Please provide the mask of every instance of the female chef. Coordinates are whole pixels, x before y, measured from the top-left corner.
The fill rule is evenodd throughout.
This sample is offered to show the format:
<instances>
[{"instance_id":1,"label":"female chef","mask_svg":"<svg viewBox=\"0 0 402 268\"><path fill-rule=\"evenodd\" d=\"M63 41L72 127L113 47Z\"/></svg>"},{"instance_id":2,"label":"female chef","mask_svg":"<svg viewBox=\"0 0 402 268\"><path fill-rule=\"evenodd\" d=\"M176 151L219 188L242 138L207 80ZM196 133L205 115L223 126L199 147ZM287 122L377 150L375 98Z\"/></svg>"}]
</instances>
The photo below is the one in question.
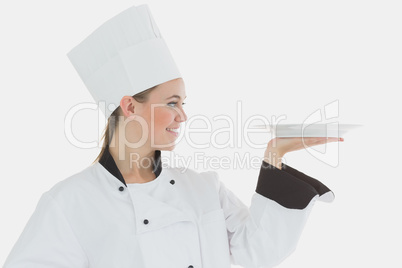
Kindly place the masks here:
<instances>
[{"instance_id":1,"label":"female chef","mask_svg":"<svg viewBox=\"0 0 402 268\"><path fill-rule=\"evenodd\" d=\"M201 172L161 166L161 150L173 150L179 127L187 118L183 108L183 102L186 97L184 82L160 33L147 5L132 6L106 22L67 54L70 60L93 97L102 109L108 121L101 153L92 165L58 183L42 195L33 214L5 262L4 268L53 268L58 267L91 268L228 268L233 264L251 268L275 266L290 254L295 248L307 218L316 200L332 201L334 195L324 184L280 162L282 156L288 152L305 148L300 138L279 138L271 140L268 144L250 207L246 207L219 179L216 171ZM339 140L323 138L306 138L303 142L311 146Z\"/></svg>"}]
</instances>

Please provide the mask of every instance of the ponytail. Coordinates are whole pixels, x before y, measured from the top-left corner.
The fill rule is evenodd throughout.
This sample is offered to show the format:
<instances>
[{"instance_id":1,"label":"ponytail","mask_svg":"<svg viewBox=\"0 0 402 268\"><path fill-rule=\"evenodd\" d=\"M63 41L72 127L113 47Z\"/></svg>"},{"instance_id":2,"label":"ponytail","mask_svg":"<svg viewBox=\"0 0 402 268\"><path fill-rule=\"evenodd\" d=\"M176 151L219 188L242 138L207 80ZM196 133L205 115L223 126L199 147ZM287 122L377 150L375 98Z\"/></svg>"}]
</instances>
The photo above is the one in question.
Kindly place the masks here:
<instances>
[{"instance_id":1,"label":"ponytail","mask_svg":"<svg viewBox=\"0 0 402 268\"><path fill-rule=\"evenodd\" d=\"M119 118L122 114L121 108L119 105L113 112L108 119L107 125L102 136L103 142L102 148L99 154L92 164L100 160L109 146L114 133L116 128L119 123L117 119L115 118ZM146 102L148 100L149 96L149 95L158 85L155 86L132 96L137 102L142 103Z\"/></svg>"}]
</instances>

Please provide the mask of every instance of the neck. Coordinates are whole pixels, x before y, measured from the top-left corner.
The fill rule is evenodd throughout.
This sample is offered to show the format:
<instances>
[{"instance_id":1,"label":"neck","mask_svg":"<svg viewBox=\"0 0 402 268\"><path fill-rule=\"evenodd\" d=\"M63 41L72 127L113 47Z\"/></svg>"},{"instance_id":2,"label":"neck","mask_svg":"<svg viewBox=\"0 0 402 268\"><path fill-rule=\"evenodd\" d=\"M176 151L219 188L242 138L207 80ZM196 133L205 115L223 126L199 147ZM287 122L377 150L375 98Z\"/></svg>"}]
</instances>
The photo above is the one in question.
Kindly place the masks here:
<instances>
[{"instance_id":1,"label":"neck","mask_svg":"<svg viewBox=\"0 0 402 268\"><path fill-rule=\"evenodd\" d=\"M154 175L153 170L155 159L155 150L148 149L145 147L135 148L131 148L123 144L119 144L118 146L109 147L109 151L115 162L120 172L123 176L126 183L141 183L148 182L155 179L155 173Z\"/></svg>"}]
</instances>

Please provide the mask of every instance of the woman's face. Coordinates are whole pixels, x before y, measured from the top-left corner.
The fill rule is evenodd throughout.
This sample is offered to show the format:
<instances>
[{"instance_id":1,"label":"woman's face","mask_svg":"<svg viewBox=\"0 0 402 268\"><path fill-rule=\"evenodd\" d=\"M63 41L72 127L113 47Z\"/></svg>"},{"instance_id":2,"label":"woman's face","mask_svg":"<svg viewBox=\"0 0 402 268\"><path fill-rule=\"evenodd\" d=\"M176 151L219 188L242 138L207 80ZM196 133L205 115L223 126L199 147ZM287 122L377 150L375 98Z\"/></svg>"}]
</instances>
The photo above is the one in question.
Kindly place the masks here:
<instances>
[{"instance_id":1,"label":"woman's face","mask_svg":"<svg viewBox=\"0 0 402 268\"><path fill-rule=\"evenodd\" d=\"M137 119L135 120L141 120L142 124L141 128L136 127L136 136L149 139L146 142L151 148L161 150L172 150L175 146L175 141L179 134L179 128L182 122L187 121L187 116L183 109L183 102L186 97L185 86L182 78L178 78L161 84L150 93L147 102L143 103L136 103L134 108ZM148 126L148 130L144 127L145 121ZM139 129L142 133L138 136ZM142 119L138 119L139 116Z\"/></svg>"}]
</instances>

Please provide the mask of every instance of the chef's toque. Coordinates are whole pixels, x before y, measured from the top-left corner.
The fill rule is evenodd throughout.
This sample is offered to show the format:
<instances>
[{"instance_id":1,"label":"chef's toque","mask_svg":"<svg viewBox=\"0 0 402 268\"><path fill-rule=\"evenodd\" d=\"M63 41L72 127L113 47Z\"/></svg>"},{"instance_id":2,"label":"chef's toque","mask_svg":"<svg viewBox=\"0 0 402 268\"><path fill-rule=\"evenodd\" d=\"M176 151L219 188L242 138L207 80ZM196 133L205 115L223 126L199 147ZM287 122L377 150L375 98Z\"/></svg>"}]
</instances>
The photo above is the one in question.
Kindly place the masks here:
<instances>
[{"instance_id":1,"label":"chef's toque","mask_svg":"<svg viewBox=\"0 0 402 268\"><path fill-rule=\"evenodd\" d=\"M144 4L137 6L133 6L125 10L104 23L79 44L70 51L67 55L84 83L106 118L120 105L121 98L126 95L131 96L162 83L181 77L180 73L164 40L150 12L148 5Z\"/></svg>"}]
</instances>

